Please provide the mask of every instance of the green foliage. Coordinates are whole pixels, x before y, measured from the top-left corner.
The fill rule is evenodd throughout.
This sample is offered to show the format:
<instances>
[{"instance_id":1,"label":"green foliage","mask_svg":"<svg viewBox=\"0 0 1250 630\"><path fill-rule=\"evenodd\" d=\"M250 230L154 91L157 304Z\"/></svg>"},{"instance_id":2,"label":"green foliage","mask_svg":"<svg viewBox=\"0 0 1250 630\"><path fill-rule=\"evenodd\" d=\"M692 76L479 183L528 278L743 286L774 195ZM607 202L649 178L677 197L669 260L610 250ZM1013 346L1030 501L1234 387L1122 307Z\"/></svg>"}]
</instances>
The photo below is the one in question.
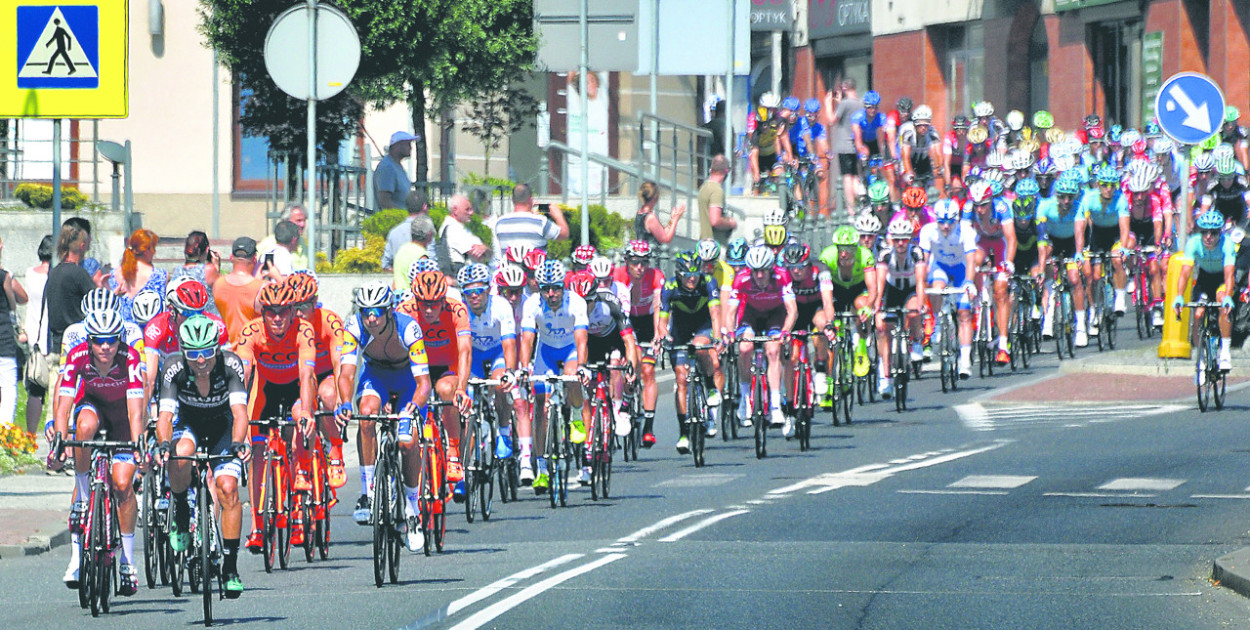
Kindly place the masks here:
<instances>
[{"instance_id":1,"label":"green foliage","mask_svg":"<svg viewBox=\"0 0 1250 630\"><path fill-rule=\"evenodd\" d=\"M509 179L474 173L466 173L462 179L462 185L466 187L477 186L485 186L497 188L505 188L510 190L516 186L516 182Z\"/></svg>"},{"instance_id":2,"label":"green foliage","mask_svg":"<svg viewBox=\"0 0 1250 630\"><path fill-rule=\"evenodd\" d=\"M355 273L359 274L380 272L381 268L380 261L385 248L386 238L382 236L366 234L364 247L343 249L338 252L331 270L336 273Z\"/></svg>"},{"instance_id":3,"label":"green foliage","mask_svg":"<svg viewBox=\"0 0 1250 630\"><path fill-rule=\"evenodd\" d=\"M22 183L14 189L14 196L33 208L50 209L53 205L53 189L49 185L29 183ZM63 186L61 190L61 200L62 208L71 210L87 205L89 201L88 197L77 189Z\"/></svg>"},{"instance_id":4,"label":"green foliage","mask_svg":"<svg viewBox=\"0 0 1250 630\"><path fill-rule=\"evenodd\" d=\"M589 206L590 224L590 243L602 251L618 249L625 244L625 232L629 222L616 212L609 212L603 205L593 204ZM560 205L569 226L571 238L549 242L547 249L548 257L560 259L568 257L574 246L580 244L581 222L581 214L580 207Z\"/></svg>"},{"instance_id":5,"label":"green foliage","mask_svg":"<svg viewBox=\"0 0 1250 630\"><path fill-rule=\"evenodd\" d=\"M495 150L499 149L504 138L517 131L530 122L538 111L538 102L523 89L514 83L492 88L470 100L462 130L479 140L484 147L485 167L489 180L490 156Z\"/></svg>"},{"instance_id":6,"label":"green foliage","mask_svg":"<svg viewBox=\"0 0 1250 630\"><path fill-rule=\"evenodd\" d=\"M361 222L361 228L363 233L367 235L379 236L385 239L389 233L391 229L403 222L407 218L408 214L406 210L397 208L392 208L379 211Z\"/></svg>"}]
</instances>

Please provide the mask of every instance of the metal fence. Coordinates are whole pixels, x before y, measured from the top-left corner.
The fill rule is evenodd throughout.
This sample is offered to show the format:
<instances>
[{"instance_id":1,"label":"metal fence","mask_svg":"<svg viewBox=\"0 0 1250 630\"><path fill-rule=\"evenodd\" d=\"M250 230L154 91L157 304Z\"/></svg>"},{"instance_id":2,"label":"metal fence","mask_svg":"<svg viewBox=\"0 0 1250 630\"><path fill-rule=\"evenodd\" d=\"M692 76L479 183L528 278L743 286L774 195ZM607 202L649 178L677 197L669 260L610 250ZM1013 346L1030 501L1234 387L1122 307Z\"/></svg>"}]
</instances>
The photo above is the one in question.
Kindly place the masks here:
<instances>
[{"instance_id":1,"label":"metal fence","mask_svg":"<svg viewBox=\"0 0 1250 630\"><path fill-rule=\"evenodd\" d=\"M50 122L12 119L0 119L0 199L13 199L17 186L27 182L51 183L53 171L53 145ZM62 186L79 190L98 203L101 188L109 186L106 181L111 173L111 167L95 150L98 122L78 121L78 133L65 133L62 137ZM36 125L49 122L47 134L39 133ZM90 135L85 133L83 127L90 129Z\"/></svg>"}]
</instances>

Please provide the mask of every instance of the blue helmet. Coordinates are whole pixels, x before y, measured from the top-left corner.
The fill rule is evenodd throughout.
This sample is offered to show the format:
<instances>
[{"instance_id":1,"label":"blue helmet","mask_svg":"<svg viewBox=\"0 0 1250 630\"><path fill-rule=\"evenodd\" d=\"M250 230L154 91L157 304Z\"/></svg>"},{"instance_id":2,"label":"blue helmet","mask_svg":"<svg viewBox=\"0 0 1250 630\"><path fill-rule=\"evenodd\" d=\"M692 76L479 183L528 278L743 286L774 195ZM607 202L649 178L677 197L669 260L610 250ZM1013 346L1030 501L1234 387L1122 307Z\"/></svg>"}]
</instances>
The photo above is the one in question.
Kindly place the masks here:
<instances>
[{"instance_id":1,"label":"blue helmet","mask_svg":"<svg viewBox=\"0 0 1250 630\"><path fill-rule=\"evenodd\" d=\"M727 247L726 256L726 263L732 266L740 266L745 264L745 257L749 247L747 240L741 236L730 241Z\"/></svg>"},{"instance_id":2,"label":"blue helmet","mask_svg":"<svg viewBox=\"0 0 1250 630\"><path fill-rule=\"evenodd\" d=\"M792 96L788 96L782 101L781 108L795 111L799 109L801 103L798 97Z\"/></svg>"},{"instance_id":3,"label":"blue helmet","mask_svg":"<svg viewBox=\"0 0 1250 630\"><path fill-rule=\"evenodd\" d=\"M999 197L1004 193L1004 184L1001 178L990 178L988 181L991 190L992 196Z\"/></svg>"},{"instance_id":4,"label":"blue helmet","mask_svg":"<svg viewBox=\"0 0 1250 630\"><path fill-rule=\"evenodd\" d=\"M1095 177L1099 183L1116 183L1120 181L1120 177L1116 168L1108 164L1103 164L1096 170Z\"/></svg>"},{"instance_id":5,"label":"blue helmet","mask_svg":"<svg viewBox=\"0 0 1250 630\"><path fill-rule=\"evenodd\" d=\"M1032 178L1027 178L1018 181L1015 186L1014 190L1018 197L1027 197L1039 194L1040 188L1036 180Z\"/></svg>"},{"instance_id":6,"label":"blue helmet","mask_svg":"<svg viewBox=\"0 0 1250 630\"><path fill-rule=\"evenodd\" d=\"M821 107L821 103L819 99L815 98L810 98L805 101L804 106L805 112L810 113L818 113Z\"/></svg>"},{"instance_id":7,"label":"blue helmet","mask_svg":"<svg viewBox=\"0 0 1250 630\"><path fill-rule=\"evenodd\" d=\"M1075 195L1079 194L1081 185L1079 173L1074 170L1070 170L1063 173L1057 180L1054 187L1055 194L1070 195Z\"/></svg>"},{"instance_id":8,"label":"blue helmet","mask_svg":"<svg viewBox=\"0 0 1250 630\"><path fill-rule=\"evenodd\" d=\"M1123 129L1120 124L1112 124L1107 135L1109 142L1119 144Z\"/></svg>"},{"instance_id":9,"label":"blue helmet","mask_svg":"<svg viewBox=\"0 0 1250 630\"><path fill-rule=\"evenodd\" d=\"M1202 230L1217 230L1223 227L1225 220L1223 214L1217 210L1208 210L1197 218L1196 223L1197 227Z\"/></svg>"},{"instance_id":10,"label":"blue helmet","mask_svg":"<svg viewBox=\"0 0 1250 630\"><path fill-rule=\"evenodd\" d=\"M870 90L863 96L863 104L866 106L876 106L880 104L881 100L880 94L874 90Z\"/></svg>"},{"instance_id":11,"label":"blue helmet","mask_svg":"<svg viewBox=\"0 0 1250 630\"><path fill-rule=\"evenodd\" d=\"M1037 175L1056 175L1059 170L1053 159L1049 157L1045 157L1038 160L1033 166L1034 173Z\"/></svg>"},{"instance_id":12,"label":"blue helmet","mask_svg":"<svg viewBox=\"0 0 1250 630\"><path fill-rule=\"evenodd\" d=\"M1144 132L1147 137L1153 137L1160 136L1162 133L1161 129L1157 122L1153 121L1146 122Z\"/></svg>"}]
</instances>

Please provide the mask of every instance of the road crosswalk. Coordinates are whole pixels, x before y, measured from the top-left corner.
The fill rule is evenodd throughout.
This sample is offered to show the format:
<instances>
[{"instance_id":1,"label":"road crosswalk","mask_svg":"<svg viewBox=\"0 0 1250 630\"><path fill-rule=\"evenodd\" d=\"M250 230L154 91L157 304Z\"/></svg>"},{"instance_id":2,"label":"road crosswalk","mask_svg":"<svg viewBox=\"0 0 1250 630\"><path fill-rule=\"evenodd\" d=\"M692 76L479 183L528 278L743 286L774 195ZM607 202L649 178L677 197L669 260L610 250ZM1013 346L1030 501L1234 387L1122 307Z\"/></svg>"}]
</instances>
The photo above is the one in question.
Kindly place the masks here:
<instances>
[{"instance_id":1,"label":"road crosswalk","mask_svg":"<svg viewBox=\"0 0 1250 630\"><path fill-rule=\"evenodd\" d=\"M1215 488L1215 493L1208 482L1196 484L1187 479L1152 477L1124 477L1102 480L1090 480L1074 483L1072 479L1047 480L1034 475L1004 474L1000 475L969 475L945 485L925 488L915 487L895 489L898 494L923 495L960 495L1005 496L1017 493L1032 493L1047 497L1088 498L1154 498L1166 495L1187 497L1191 499L1209 499L1250 500L1250 488L1233 483L1226 488Z\"/></svg>"},{"instance_id":2,"label":"road crosswalk","mask_svg":"<svg viewBox=\"0 0 1250 630\"><path fill-rule=\"evenodd\" d=\"M1155 404L1052 404L984 405L979 402L954 406L961 421L968 429L983 432L1041 427L1078 427L1101 423L1114 422L1179 411L1189 409L1181 405Z\"/></svg>"}]
</instances>

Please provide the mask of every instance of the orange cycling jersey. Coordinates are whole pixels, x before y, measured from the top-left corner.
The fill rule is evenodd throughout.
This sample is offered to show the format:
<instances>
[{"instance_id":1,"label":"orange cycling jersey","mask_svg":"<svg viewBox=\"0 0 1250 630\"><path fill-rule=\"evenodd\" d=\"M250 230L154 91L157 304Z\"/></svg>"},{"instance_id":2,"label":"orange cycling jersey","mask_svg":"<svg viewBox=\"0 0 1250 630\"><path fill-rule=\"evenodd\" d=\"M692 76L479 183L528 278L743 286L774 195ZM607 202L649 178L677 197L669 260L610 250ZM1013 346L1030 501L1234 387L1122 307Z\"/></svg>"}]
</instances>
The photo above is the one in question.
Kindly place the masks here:
<instances>
[{"instance_id":1,"label":"orange cycling jersey","mask_svg":"<svg viewBox=\"0 0 1250 630\"><path fill-rule=\"evenodd\" d=\"M449 297L444 299L444 307L437 322L427 323L418 315L419 308L416 299L411 299L401 303L397 310L417 321L421 329L429 366L455 367L458 363L462 338L467 348L470 335L470 325L467 307L460 301Z\"/></svg>"},{"instance_id":2,"label":"orange cycling jersey","mask_svg":"<svg viewBox=\"0 0 1250 630\"><path fill-rule=\"evenodd\" d=\"M300 365L315 366L316 354L313 325L296 317L284 338L271 338L261 317L247 323L239 334L233 351L249 366L256 370L258 377L257 381L276 384L298 382Z\"/></svg>"},{"instance_id":3,"label":"orange cycling jersey","mask_svg":"<svg viewBox=\"0 0 1250 630\"><path fill-rule=\"evenodd\" d=\"M341 348L344 340L345 325L340 316L326 308L316 308L312 313L309 322L312 323L316 357L315 374L324 375L334 371L337 367L331 355L332 349L336 352Z\"/></svg>"}]
</instances>

